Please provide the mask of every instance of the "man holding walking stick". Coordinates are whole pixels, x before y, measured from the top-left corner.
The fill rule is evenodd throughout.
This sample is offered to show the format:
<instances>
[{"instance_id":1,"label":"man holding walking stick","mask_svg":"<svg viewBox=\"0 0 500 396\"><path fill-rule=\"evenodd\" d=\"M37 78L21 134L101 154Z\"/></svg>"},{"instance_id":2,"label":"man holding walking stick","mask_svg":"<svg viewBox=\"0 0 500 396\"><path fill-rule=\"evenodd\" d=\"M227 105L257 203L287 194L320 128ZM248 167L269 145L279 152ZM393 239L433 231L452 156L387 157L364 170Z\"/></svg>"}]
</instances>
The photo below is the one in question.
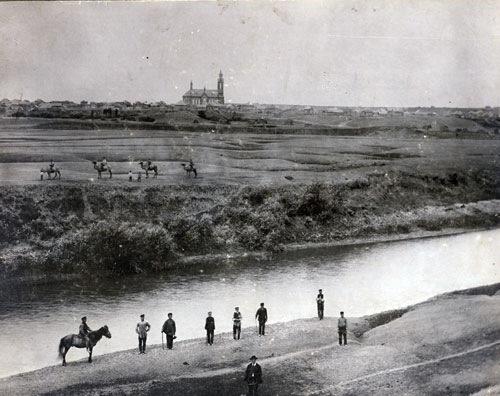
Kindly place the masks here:
<instances>
[{"instance_id":1,"label":"man holding walking stick","mask_svg":"<svg viewBox=\"0 0 500 396\"><path fill-rule=\"evenodd\" d=\"M172 318L172 313L168 313L168 318L164 323L162 329L162 333L166 334L167 348L168 349L172 349L173 347L173 341L176 337L175 335L176 331L176 327L175 322ZM162 335L162 342L163 340L163 334Z\"/></svg>"}]
</instances>

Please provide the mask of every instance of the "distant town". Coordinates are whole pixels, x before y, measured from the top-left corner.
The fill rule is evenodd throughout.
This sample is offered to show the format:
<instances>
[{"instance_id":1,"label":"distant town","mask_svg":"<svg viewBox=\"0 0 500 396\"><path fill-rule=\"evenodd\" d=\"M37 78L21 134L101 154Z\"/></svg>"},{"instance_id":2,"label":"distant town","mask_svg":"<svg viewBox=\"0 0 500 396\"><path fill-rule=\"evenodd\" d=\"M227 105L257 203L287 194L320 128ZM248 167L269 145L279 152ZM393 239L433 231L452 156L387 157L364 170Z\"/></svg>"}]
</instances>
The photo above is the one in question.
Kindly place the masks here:
<instances>
[{"instance_id":1,"label":"distant town","mask_svg":"<svg viewBox=\"0 0 500 396\"><path fill-rule=\"evenodd\" d=\"M288 105L249 103L240 104L232 103L224 103L223 93L217 97L217 90L193 89L191 82L191 89L185 93L182 101L175 104L168 104L163 101L155 102L88 102L54 101L46 102L40 99L34 101L1 99L0 104L0 116L6 117L69 120L78 121L78 127L85 127L85 123L92 127L110 128L122 125L132 127L152 129L167 129L181 127L186 130L207 128L211 130L243 127L245 128L278 129L282 132L307 129L342 128L408 127L425 131L458 132L468 131L468 124L459 121L470 120L476 127L471 131L484 128L483 132L498 134L500 126L500 107L475 108L407 107L352 107L330 106ZM210 101L210 95L217 99Z\"/></svg>"}]
</instances>

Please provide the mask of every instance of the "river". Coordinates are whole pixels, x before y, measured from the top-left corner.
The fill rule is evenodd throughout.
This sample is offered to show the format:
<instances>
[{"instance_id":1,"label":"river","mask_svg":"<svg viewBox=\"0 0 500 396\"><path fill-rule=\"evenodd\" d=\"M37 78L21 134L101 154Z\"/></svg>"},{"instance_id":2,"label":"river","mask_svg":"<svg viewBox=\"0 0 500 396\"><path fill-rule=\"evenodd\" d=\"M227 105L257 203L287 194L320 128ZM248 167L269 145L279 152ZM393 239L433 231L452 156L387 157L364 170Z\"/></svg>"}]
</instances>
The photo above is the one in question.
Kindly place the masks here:
<instances>
[{"instance_id":1,"label":"river","mask_svg":"<svg viewBox=\"0 0 500 396\"><path fill-rule=\"evenodd\" d=\"M268 310L269 323L316 316L315 299L318 289L322 287L325 298L325 316L337 316L340 310L345 311L347 317L360 316L414 304L443 292L500 282L500 229L449 236L415 240L314 249L282 254L269 259L224 260L217 265L204 266L150 276L138 276L93 282L67 282L21 288L0 302L0 377L61 363L57 358L57 349L61 336L78 331L81 317L85 315L91 328L96 329L107 323L113 336L100 342L94 351L96 355L137 347L135 328L140 316L143 312L152 326L147 344L161 343L160 328L168 312L172 312L177 325L178 340L205 337L204 324L207 311L212 311L216 322L216 334L233 330L231 319L235 306L239 306L243 316L243 327L255 325L254 316L260 302L264 302ZM68 362L87 357L86 351L72 348L68 354Z\"/></svg>"}]
</instances>

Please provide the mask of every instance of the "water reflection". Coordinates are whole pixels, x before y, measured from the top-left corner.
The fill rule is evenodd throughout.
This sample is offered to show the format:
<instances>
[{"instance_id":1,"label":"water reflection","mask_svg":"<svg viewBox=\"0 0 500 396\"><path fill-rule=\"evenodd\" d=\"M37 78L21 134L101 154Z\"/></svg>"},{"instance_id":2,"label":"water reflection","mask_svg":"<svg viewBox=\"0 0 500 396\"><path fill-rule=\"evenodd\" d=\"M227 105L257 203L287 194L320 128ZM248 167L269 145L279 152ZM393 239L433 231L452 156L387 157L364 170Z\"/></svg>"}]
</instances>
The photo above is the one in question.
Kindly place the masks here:
<instances>
[{"instance_id":1,"label":"water reflection","mask_svg":"<svg viewBox=\"0 0 500 396\"><path fill-rule=\"evenodd\" d=\"M336 316L340 310L346 311L346 316L359 316L416 303L442 292L500 281L498 267L500 255L496 248L500 241L500 230L455 236L400 242L327 248L281 254L269 260L253 258L237 260L227 260L165 273L116 279L62 282L22 288L12 287L0 304L0 377L57 363L55 353L60 337L77 332L81 316L86 315L90 326L95 329L107 323L114 337L99 344L95 351L95 355L123 349L136 347L135 326L143 312L153 328L148 343L161 343L160 329L168 311L173 313L177 323L179 340L204 336L204 321L207 311L212 311L216 321L217 333L231 331L231 319L234 306L239 306L243 315L243 327L254 326L254 314L262 300L266 303L271 323L316 316L315 295L320 287L325 293L325 316ZM85 352L72 349L68 355L69 361L85 357Z\"/></svg>"}]
</instances>

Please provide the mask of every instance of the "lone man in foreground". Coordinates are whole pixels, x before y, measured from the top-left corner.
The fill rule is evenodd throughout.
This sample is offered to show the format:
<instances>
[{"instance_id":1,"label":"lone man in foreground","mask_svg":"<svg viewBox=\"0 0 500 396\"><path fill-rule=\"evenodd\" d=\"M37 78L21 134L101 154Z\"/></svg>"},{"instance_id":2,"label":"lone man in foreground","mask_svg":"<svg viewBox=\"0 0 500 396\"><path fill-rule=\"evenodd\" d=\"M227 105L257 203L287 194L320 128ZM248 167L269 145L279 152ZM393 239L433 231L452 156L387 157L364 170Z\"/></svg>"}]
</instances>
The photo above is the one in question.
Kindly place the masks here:
<instances>
[{"instance_id":1,"label":"lone man in foreground","mask_svg":"<svg viewBox=\"0 0 500 396\"><path fill-rule=\"evenodd\" d=\"M346 337L347 331L347 321L345 317L344 318L344 313L342 310L340 313L341 317L338 320L338 329L339 341L339 345L342 345L342 337L344 341L344 345L347 345L347 341Z\"/></svg>"},{"instance_id":2,"label":"lone man in foreground","mask_svg":"<svg viewBox=\"0 0 500 396\"><path fill-rule=\"evenodd\" d=\"M319 293L316 298L318 315L319 320L322 320L324 316L324 296L322 292L322 289L319 289Z\"/></svg>"},{"instance_id":3,"label":"lone man in foreground","mask_svg":"<svg viewBox=\"0 0 500 396\"><path fill-rule=\"evenodd\" d=\"M147 333L150 329L151 328L150 324L146 321L144 320L146 315L142 314L140 315L140 319L141 321L137 324L136 331L137 335L138 333L139 348L140 354L145 354L146 345Z\"/></svg>"},{"instance_id":4,"label":"lone man in foreground","mask_svg":"<svg viewBox=\"0 0 500 396\"><path fill-rule=\"evenodd\" d=\"M233 314L233 336L234 340L238 340L240 339L241 331L241 325L242 315L240 311L239 313L239 307L235 307L235 311Z\"/></svg>"},{"instance_id":5,"label":"lone man in foreground","mask_svg":"<svg viewBox=\"0 0 500 396\"><path fill-rule=\"evenodd\" d=\"M172 318L172 313L168 313L168 318L164 323L162 329L162 333L163 331L166 335L167 341L167 348L172 350L173 346L173 341L175 337L176 329L175 321Z\"/></svg>"},{"instance_id":6,"label":"lone man in foreground","mask_svg":"<svg viewBox=\"0 0 500 396\"><path fill-rule=\"evenodd\" d=\"M92 331L85 321L87 321L87 317L85 316L81 318L82 323L80 324L79 331L79 335L82 339L88 350L89 347L89 341L88 334Z\"/></svg>"},{"instance_id":7,"label":"lone man in foreground","mask_svg":"<svg viewBox=\"0 0 500 396\"><path fill-rule=\"evenodd\" d=\"M264 308L264 303L261 303L259 309L257 310L255 318L258 320L259 324L259 337L261 336L265 336L265 322L266 324L268 318L267 314L267 310L268 309Z\"/></svg>"},{"instance_id":8,"label":"lone man in foreground","mask_svg":"<svg viewBox=\"0 0 500 396\"><path fill-rule=\"evenodd\" d=\"M251 363L247 366L245 374L245 381L247 382L249 390L248 393L249 396L258 396L258 385L262 383L262 370L260 365L256 363L257 358L254 354L250 359Z\"/></svg>"},{"instance_id":9,"label":"lone man in foreground","mask_svg":"<svg viewBox=\"0 0 500 396\"><path fill-rule=\"evenodd\" d=\"M209 345L213 345L214 335L215 325L215 321L213 317L212 316L212 312L208 312L208 316L206 319L205 329L207 333L207 344Z\"/></svg>"}]
</instances>

